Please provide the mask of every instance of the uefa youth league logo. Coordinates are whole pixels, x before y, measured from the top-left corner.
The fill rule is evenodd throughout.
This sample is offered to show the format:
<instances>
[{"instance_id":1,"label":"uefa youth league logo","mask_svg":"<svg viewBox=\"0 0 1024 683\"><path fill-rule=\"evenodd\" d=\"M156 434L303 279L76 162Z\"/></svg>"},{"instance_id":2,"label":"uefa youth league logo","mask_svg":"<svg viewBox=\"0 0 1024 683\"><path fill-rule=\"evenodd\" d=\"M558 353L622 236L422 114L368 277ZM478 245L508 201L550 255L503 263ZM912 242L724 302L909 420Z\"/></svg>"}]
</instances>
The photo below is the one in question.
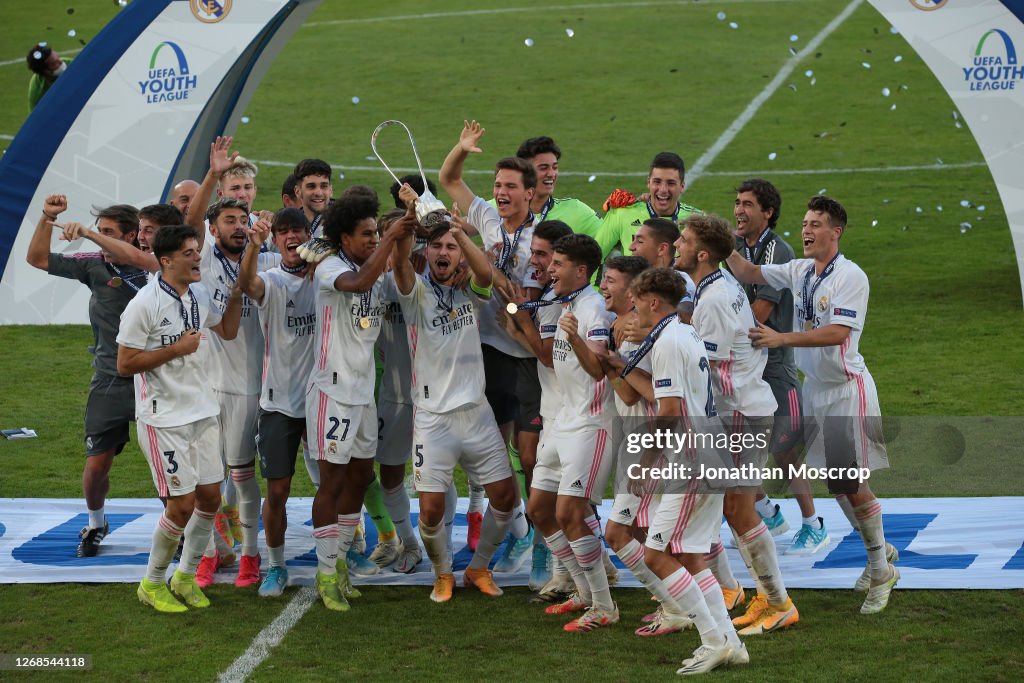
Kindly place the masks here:
<instances>
[{"instance_id":1,"label":"uefa youth league logo","mask_svg":"<svg viewBox=\"0 0 1024 683\"><path fill-rule=\"evenodd\" d=\"M230 12L232 5L232 0L190 0L189 4L192 14L200 21L204 23L217 23L226 17Z\"/></svg>"}]
</instances>

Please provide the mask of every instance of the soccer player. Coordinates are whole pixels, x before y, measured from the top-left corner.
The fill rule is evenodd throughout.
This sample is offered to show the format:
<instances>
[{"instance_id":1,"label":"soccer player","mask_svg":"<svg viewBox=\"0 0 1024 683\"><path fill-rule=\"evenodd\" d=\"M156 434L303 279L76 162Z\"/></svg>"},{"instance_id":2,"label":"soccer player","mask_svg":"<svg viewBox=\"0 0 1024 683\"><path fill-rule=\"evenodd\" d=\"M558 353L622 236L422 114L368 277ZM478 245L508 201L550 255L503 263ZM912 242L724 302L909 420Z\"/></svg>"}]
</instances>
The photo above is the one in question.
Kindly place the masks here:
<instances>
[{"instance_id":1,"label":"soccer player","mask_svg":"<svg viewBox=\"0 0 1024 683\"><path fill-rule=\"evenodd\" d=\"M237 333L241 310L241 292L233 288L222 315L209 290L201 284L200 251L194 229L187 226L170 226L158 231L151 246L161 265L161 274L144 286L124 310L118 335L117 371L124 376L135 375L136 420L145 436L139 443L148 462L159 495L167 500L165 509L155 530L146 573L137 590L139 600L162 612L184 612L189 607L204 608L211 604L195 581L195 571L207 546L219 504L223 467L219 455L218 405L206 380L209 339L203 340L201 330L208 329L229 341ZM184 531L182 559L170 582L171 590L186 603L179 602L168 590L164 576Z\"/></svg>"},{"instance_id":2,"label":"soccer player","mask_svg":"<svg viewBox=\"0 0 1024 683\"><path fill-rule=\"evenodd\" d=\"M493 207L473 192L463 179L463 166L469 154L482 152L477 143L486 131L477 121L465 122L459 141L448 154L439 173L439 181L457 205L467 209L466 219L472 230L479 230L485 250L489 252L496 267L516 285L537 291L541 287L530 276L529 262L531 241L536 218L530 208L537 182L533 165L518 157L506 157L496 162L493 195L497 208ZM509 443L520 408L517 383L520 375L536 374L536 359L508 335L496 321L502 306L493 296L487 305L489 310L481 315L480 321L486 379L486 397L498 422L505 443ZM473 527L474 519L478 514L475 505L482 505L482 495L478 490L474 497L471 491L470 524L470 548L478 535ZM538 292L529 292L531 299Z\"/></svg>"},{"instance_id":3,"label":"soccer player","mask_svg":"<svg viewBox=\"0 0 1024 683\"><path fill-rule=\"evenodd\" d=\"M484 517L480 540L463 578L464 586L475 586L484 594L496 597L502 594L488 569L488 563L512 524L519 491L507 457L507 450L490 408L484 399L484 372L477 321L484 310L482 300L491 297L492 270L488 259L465 232L465 224L453 204L452 222L432 230L425 253L429 269L425 276L417 276L409 260L414 239L411 234L400 242L393 259L395 282L408 328L413 370L412 396L415 407L413 442L414 452L414 477L420 503L419 532L436 573L431 599L437 603L451 600L455 581L443 527L445 495L451 484L455 465L460 464L472 480L484 487L490 502ZM452 276L464 256L471 270L470 293L451 285ZM406 219L415 220L414 208L410 207Z\"/></svg>"},{"instance_id":4,"label":"soccer player","mask_svg":"<svg viewBox=\"0 0 1024 683\"><path fill-rule=\"evenodd\" d=\"M600 248L594 239L584 235L569 235L555 242L549 271L555 303L562 306L552 350L554 372L562 390L563 405L554 424L546 427L544 447L538 455L528 511L536 527L542 531L549 550L566 565L579 590L565 602L546 608L549 614L563 614L586 610L582 616L565 625L565 631L588 631L618 622L618 609L612 600L608 580L602 561L603 545L591 528L589 518L593 516L591 501L602 496L614 456L608 444L614 410L610 391L599 358L607 349L611 319L602 298L588 283L601 262ZM551 448L557 455L559 472L549 467Z\"/></svg>"},{"instance_id":5,"label":"soccer player","mask_svg":"<svg viewBox=\"0 0 1024 683\"><path fill-rule=\"evenodd\" d=\"M158 229L170 225L181 225L183 221L183 213L174 204L157 204L146 206L139 210L138 245L143 252L151 253L150 243ZM159 267L154 256L151 267L147 268L151 272L157 272Z\"/></svg>"},{"instance_id":6,"label":"soccer player","mask_svg":"<svg viewBox=\"0 0 1024 683\"><path fill-rule=\"evenodd\" d=\"M258 591L262 597L279 597L289 582L284 556L285 531L287 526L286 507L298 449L305 430L305 392L314 357L314 334L316 315L316 283L307 276L308 265L295 250L310 238L308 222L300 209L279 209L271 224L264 215L248 233L249 241L253 248L246 249L240 264L238 280L242 290L256 306L265 344L256 443L262 473L267 482L267 494L263 504L262 517L269 558L270 568ZM282 257L279 266L261 272L259 246L272 234Z\"/></svg>"},{"instance_id":7,"label":"soccer player","mask_svg":"<svg viewBox=\"0 0 1024 683\"><path fill-rule=\"evenodd\" d=\"M180 211L182 216L187 215L188 209L201 184L191 179L185 179L176 184L172 190L172 196L169 204L173 206ZM178 224L182 224L180 220Z\"/></svg>"},{"instance_id":8,"label":"soccer player","mask_svg":"<svg viewBox=\"0 0 1024 683\"><path fill-rule=\"evenodd\" d=\"M637 230L630 245L629 249L632 255L644 258L653 267L673 267L675 260L675 244L679 236L679 226L669 219L656 217L645 220ZM686 285L686 291L679 307L680 319L689 324L693 308L693 295L695 285L689 275L681 271L677 271L683 278Z\"/></svg>"},{"instance_id":9,"label":"soccer player","mask_svg":"<svg viewBox=\"0 0 1024 683\"><path fill-rule=\"evenodd\" d=\"M317 288L316 354L306 401L307 442L320 463L320 481L312 511L318 568L316 586L326 607L340 612L349 610L348 598L360 595L350 584L346 559L360 518L365 492L373 477L373 464L378 436L377 412L373 399L375 379L374 347L386 308L382 298L382 277L397 236L413 231L412 221L398 219L378 242L376 219L379 205L374 198L353 193L329 205L323 216L324 236L338 251L320 262L315 272Z\"/></svg>"},{"instance_id":10,"label":"soccer player","mask_svg":"<svg viewBox=\"0 0 1024 683\"><path fill-rule=\"evenodd\" d=\"M383 368L380 384L377 409L380 434L376 449L376 461L379 467L383 501L397 534L390 540L381 540L369 558L382 568L393 564L396 572L408 574L414 572L422 557L418 539L412 527L410 501L404 485L406 466L412 455L413 431L413 407L410 385L413 374L406 319L401 308L399 294L391 278L384 281L384 299L387 306L378 342L378 349ZM391 224L407 213L404 207L383 214L378 221L379 229L386 231Z\"/></svg>"},{"instance_id":11,"label":"soccer player","mask_svg":"<svg viewBox=\"0 0 1024 683\"><path fill-rule=\"evenodd\" d=\"M283 182L281 191L282 205L285 208L296 208L301 209L302 205L298 198L296 191L297 180L294 173L290 173Z\"/></svg>"},{"instance_id":12,"label":"soccer player","mask_svg":"<svg viewBox=\"0 0 1024 683\"><path fill-rule=\"evenodd\" d=\"M189 205L189 209L185 214L185 223L195 228L199 237L200 248L205 251L209 248L205 239L207 232L212 233L206 214L215 190L218 199L231 198L242 201L251 211L257 194L256 177L258 170L255 165L239 155L237 151L229 154L233 138L229 136L218 136L211 145L209 169ZM256 213L250 214L249 226L256 222L257 217Z\"/></svg>"},{"instance_id":13,"label":"soccer player","mask_svg":"<svg viewBox=\"0 0 1024 683\"><path fill-rule=\"evenodd\" d=\"M874 381L858 349L867 311L870 284L861 268L841 254L838 247L847 225L847 214L840 202L825 196L815 196L809 201L802 228L804 258L780 265L754 265L734 251L727 262L739 280L793 291L795 315L792 333L775 331L760 323L748 333L756 348L796 347L796 364L804 374L803 397L805 412L816 420L822 432L810 440L808 461L833 467L868 467L874 470L889 466L885 447L880 438L880 410ZM868 565L858 584L868 591L860 613L871 614L884 610L900 575L893 563L898 558L893 547L885 543L881 505L866 480L838 478L827 481L831 494L845 497L854 526L858 528L867 552Z\"/></svg>"},{"instance_id":14,"label":"soccer player","mask_svg":"<svg viewBox=\"0 0 1024 683\"><path fill-rule=\"evenodd\" d=\"M623 327L628 318L635 315L633 302L629 290L632 280L649 267L647 259L637 256L618 256L606 260L601 286L606 309L616 316L612 326L612 348L607 355L600 357L606 376L615 393L614 397L617 413L622 421L622 436L649 432L657 409L651 377L650 354L645 354L623 379L620 374L641 346L624 338ZM628 491L628 476L626 467L636 459L621 454L628 445L627 437L615 446L619 455L615 481L613 508L606 525L605 537L611 547L638 579L659 601L660 607L647 624L634 631L639 636L658 636L681 631L692 623L686 615L679 612L673 599L665 591L661 581L644 564L643 536L634 535L633 526L648 528L652 495L646 493L640 497Z\"/></svg>"},{"instance_id":15,"label":"soccer player","mask_svg":"<svg viewBox=\"0 0 1024 683\"><path fill-rule=\"evenodd\" d=\"M518 148L516 156L527 160L534 166L538 180L535 193L530 204L531 211L536 215L536 224L548 220L559 220L570 226L574 233L596 236L601 224L601 219L593 209L577 198L554 198L555 186L559 174L560 148L551 137L544 136L526 139Z\"/></svg>"},{"instance_id":16,"label":"soccer player","mask_svg":"<svg viewBox=\"0 0 1024 683\"><path fill-rule=\"evenodd\" d=\"M121 452L130 439L129 422L134 420L134 397L132 382L117 372L116 339L121 313L146 281L146 273L103 251L65 255L50 252L51 234L59 215L68 209L65 195L49 195L45 201L28 249L27 260L29 264L56 276L77 280L90 288L89 317L94 336L94 375L91 381L86 406L84 443L86 456L82 477L82 486L88 512L88 524L80 531L77 557L94 557L109 530L104 510L109 487L109 473L115 456ZM97 230L108 240L130 246L136 237L138 225L136 208L125 205L114 205L97 212ZM90 237L93 232L83 229L76 236Z\"/></svg>"},{"instance_id":17,"label":"soccer player","mask_svg":"<svg viewBox=\"0 0 1024 683\"><path fill-rule=\"evenodd\" d=\"M786 590L779 567L774 539L755 508L756 495L761 483L760 471L766 464L768 453L753 437L770 432L777 405L769 386L762 378L767 360L767 352L752 347L746 332L754 325L753 314L741 286L732 278L727 277L719 265L735 248L735 239L726 220L713 215L698 215L687 218L676 247L678 254L675 267L688 273L697 284L694 296L693 326L704 342L709 360L716 407L731 445L735 441L743 444L742 448L724 453L731 467L755 467L755 472L729 480L724 499L724 513L745 563L758 587L757 596L751 601L745 614L732 622L742 628L739 635L755 635L777 631L797 623L799 615ZM729 608L739 603L741 589L735 584L722 590ZM718 575L734 581L725 553L711 554L722 569Z\"/></svg>"},{"instance_id":18,"label":"soccer player","mask_svg":"<svg viewBox=\"0 0 1024 683\"><path fill-rule=\"evenodd\" d=\"M719 585L703 560L720 525L722 510L722 495L708 488L699 478L669 480L649 527L644 557L647 567L660 580L665 593L676 603L673 612L686 615L694 622L702 643L676 673L687 675L704 673L724 664L745 664L750 660L745 646L740 642L729 618ZM650 354L654 396L657 401L657 428L689 432L706 431L708 421L715 413L708 362L703 342L692 326L678 321L676 306L684 294L684 281L674 270L653 267L632 279L630 289L640 324L651 330L622 372L627 379L646 354ZM640 465L654 465L661 453L647 452L640 461ZM646 492L641 479L632 482L632 494ZM670 455L670 462L677 461L682 454Z\"/></svg>"},{"instance_id":19,"label":"soccer player","mask_svg":"<svg viewBox=\"0 0 1024 683\"><path fill-rule=\"evenodd\" d=\"M781 209L781 198L775 186L761 178L743 181L736 190L734 213L736 224L736 250L757 265L777 265L787 263L795 258L794 250L774 231ZM797 463L803 443L801 393L792 347L781 347L769 350L763 378L770 386L778 406L772 431L771 450L777 462L784 466ZM802 524L786 554L813 554L830 542L823 518L816 515L813 496L808 482L801 474L790 479L790 487L799 505L803 519ZM748 284L743 286L757 321L777 331L792 330L793 298L790 290ZM758 494L757 509L774 537L789 529L779 507L766 496L763 489Z\"/></svg>"},{"instance_id":20,"label":"soccer player","mask_svg":"<svg viewBox=\"0 0 1024 683\"><path fill-rule=\"evenodd\" d=\"M677 224L693 213L699 213L699 209L679 201L685 187L685 167L682 158L673 152L661 152L652 159L647 182L650 198L645 202L638 201L626 207L609 210L604 217L596 238L602 249L602 259L617 247L626 254L634 236L644 221L650 218L664 217Z\"/></svg>"},{"instance_id":21,"label":"soccer player","mask_svg":"<svg viewBox=\"0 0 1024 683\"><path fill-rule=\"evenodd\" d=\"M229 502L222 512L240 527L241 558L235 584L239 588L257 584L260 579L260 557L257 552L260 505L260 488L255 478L256 434L265 341L253 300L243 295L240 327L236 337L230 341L211 339L209 381L219 406L220 451L230 475L226 498ZM215 303L222 306L236 285L243 253L249 250L249 206L239 199L223 198L210 207L207 216L214 238L210 249L204 249L201 266L203 284L213 295ZM211 544L197 572L197 581L201 587L209 586L219 565L219 555ZM280 254L262 253L258 260L258 270L267 270L280 264Z\"/></svg>"},{"instance_id":22,"label":"soccer player","mask_svg":"<svg viewBox=\"0 0 1024 683\"><path fill-rule=\"evenodd\" d=\"M293 172L295 179L295 195L311 226L311 234L316 237L323 236L322 215L326 210L333 195L333 188L331 180L331 166L324 161L319 159L304 159L297 164Z\"/></svg>"}]
</instances>

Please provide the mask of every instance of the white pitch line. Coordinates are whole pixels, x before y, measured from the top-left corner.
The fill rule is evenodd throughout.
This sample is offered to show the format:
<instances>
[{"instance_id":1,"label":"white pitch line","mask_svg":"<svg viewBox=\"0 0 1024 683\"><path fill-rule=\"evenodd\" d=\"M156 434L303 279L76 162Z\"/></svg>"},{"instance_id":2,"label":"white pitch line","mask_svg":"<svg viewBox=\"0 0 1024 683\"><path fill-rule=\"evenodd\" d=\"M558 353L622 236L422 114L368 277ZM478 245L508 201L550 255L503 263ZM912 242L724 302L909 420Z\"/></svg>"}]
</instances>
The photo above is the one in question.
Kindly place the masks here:
<instances>
[{"instance_id":1,"label":"white pitch line","mask_svg":"<svg viewBox=\"0 0 1024 683\"><path fill-rule=\"evenodd\" d=\"M303 28L327 26L365 24L387 22L487 15L523 13L537 13L547 11L567 11L593 9L617 9L706 4L740 4L794 2L798 0L712 0L698 3L698 0L649 0L637 2L617 2L555 5L534 7L513 7L481 9L374 17L317 21L303 24Z\"/></svg>"},{"instance_id":2,"label":"white pitch line","mask_svg":"<svg viewBox=\"0 0 1024 683\"><path fill-rule=\"evenodd\" d=\"M822 175L835 174L934 171L972 168L988 166L986 162L961 162L923 165L916 165L810 169L741 170L705 172L703 176L714 177L727 177L732 176L755 177L762 175ZM560 171L559 176L635 177L646 178L648 172L591 171ZM341 171L373 172L388 173L382 166L358 165L350 166L331 162L332 170ZM272 167L294 167L297 162L251 159L254 164ZM493 170L467 170L462 171L467 175L493 175ZM411 167L393 167L395 173L418 173L418 169ZM436 175L440 169L425 168L425 174Z\"/></svg>"},{"instance_id":3,"label":"white pitch line","mask_svg":"<svg viewBox=\"0 0 1024 683\"><path fill-rule=\"evenodd\" d=\"M317 591L312 585L301 588L279 615L255 637L245 652L227 669L219 675L219 682L224 683L244 682L270 654L271 650L277 646L317 599Z\"/></svg>"},{"instance_id":4,"label":"white pitch line","mask_svg":"<svg viewBox=\"0 0 1024 683\"><path fill-rule=\"evenodd\" d=\"M16 59L0 61L0 66L8 66L18 64L26 64L26 57L22 57ZM70 56L81 52L83 48L77 48L70 50L63 50L58 53L61 54Z\"/></svg>"},{"instance_id":5,"label":"white pitch line","mask_svg":"<svg viewBox=\"0 0 1024 683\"><path fill-rule=\"evenodd\" d=\"M756 114L761 107L775 92L790 75L800 62L815 51L828 36L832 33L862 4L864 0L852 0L839 15L830 22L799 52L787 60L776 75L696 162L687 174L687 181L691 185L698 179L717 157Z\"/></svg>"}]
</instances>

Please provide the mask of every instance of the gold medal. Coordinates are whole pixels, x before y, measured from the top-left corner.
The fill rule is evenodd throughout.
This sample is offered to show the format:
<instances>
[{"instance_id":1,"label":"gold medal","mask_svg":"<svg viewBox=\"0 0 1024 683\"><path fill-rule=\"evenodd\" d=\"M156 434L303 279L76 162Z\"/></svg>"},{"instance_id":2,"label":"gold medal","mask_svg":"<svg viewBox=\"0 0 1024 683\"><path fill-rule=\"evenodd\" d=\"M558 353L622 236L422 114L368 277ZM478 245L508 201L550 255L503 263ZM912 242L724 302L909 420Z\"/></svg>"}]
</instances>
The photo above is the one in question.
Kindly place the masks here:
<instances>
[{"instance_id":1,"label":"gold medal","mask_svg":"<svg viewBox=\"0 0 1024 683\"><path fill-rule=\"evenodd\" d=\"M123 282L122 278L118 276L113 276L109 282L110 287L118 288L122 286Z\"/></svg>"},{"instance_id":2,"label":"gold medal","mask_svg":"<svg viewBox=\"0 0 1024 683\"><path fill-rule=\"evenodd\" d=\"M359 319L359 326L363 329L369 329L371 325L370 318L364 316Z\"/></svg>"},{"instance_id":3,"label":"gold medal","mask_svg":"<svg viewBox=\"0 0 1024 683\"><path fill-rule=\"evenodd\" d=\"M513 315L517 313L519 309L517 304L513 302L509 302L506 306L506 310L509 314Z\"/></svg>"},{"instance_id":4,"label":"gold medal","mask_svg":"<svg viewBox=\"0 0 1024 683\"><path fill-rule=\"evenodd\" d=\"M805 331L809 331L813 330L813 321L809 320L808 320L804 322L804 329Z\"/></svg>"},{"instance_id":5,"label":"gold medal","mask_svg":"<svg viewBox=\"0 0 1024 683\"><path fill-rule=\"evenodd\" d=\"M448 317L450 321L454 321L458 318L457 310L453 309L448 312Z\"/></svg>"}]
</instances>

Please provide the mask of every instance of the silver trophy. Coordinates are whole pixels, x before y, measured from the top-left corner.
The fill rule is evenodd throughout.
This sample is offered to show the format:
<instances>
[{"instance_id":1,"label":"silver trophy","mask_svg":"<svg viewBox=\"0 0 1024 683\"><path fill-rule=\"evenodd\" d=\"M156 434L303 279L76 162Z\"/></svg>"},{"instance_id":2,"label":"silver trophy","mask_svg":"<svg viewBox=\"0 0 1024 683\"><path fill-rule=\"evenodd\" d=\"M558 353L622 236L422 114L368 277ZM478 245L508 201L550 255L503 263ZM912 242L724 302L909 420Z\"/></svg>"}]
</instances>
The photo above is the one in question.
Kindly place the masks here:
<instances>
[{"instance_id":1,"label":"silver trophy","mask_svg":"<svg viewBox=\"0 0 1024 683\"><path fill-rule=\"evenodd\" d=\"M430 192L419 155L411 132L403 122L396 120L386 120L377 126L371 137L371 147L378 159L395 180L401 184L400 180L384 160L377 149L376 143L379 135L385 128L394 125L401 126L407 133L423 184L424 191L419 197L415 208L417 217L421 225L429 229L439 226L450 221L450 214L441 201Z\"/></svg>"}]
</instances>

